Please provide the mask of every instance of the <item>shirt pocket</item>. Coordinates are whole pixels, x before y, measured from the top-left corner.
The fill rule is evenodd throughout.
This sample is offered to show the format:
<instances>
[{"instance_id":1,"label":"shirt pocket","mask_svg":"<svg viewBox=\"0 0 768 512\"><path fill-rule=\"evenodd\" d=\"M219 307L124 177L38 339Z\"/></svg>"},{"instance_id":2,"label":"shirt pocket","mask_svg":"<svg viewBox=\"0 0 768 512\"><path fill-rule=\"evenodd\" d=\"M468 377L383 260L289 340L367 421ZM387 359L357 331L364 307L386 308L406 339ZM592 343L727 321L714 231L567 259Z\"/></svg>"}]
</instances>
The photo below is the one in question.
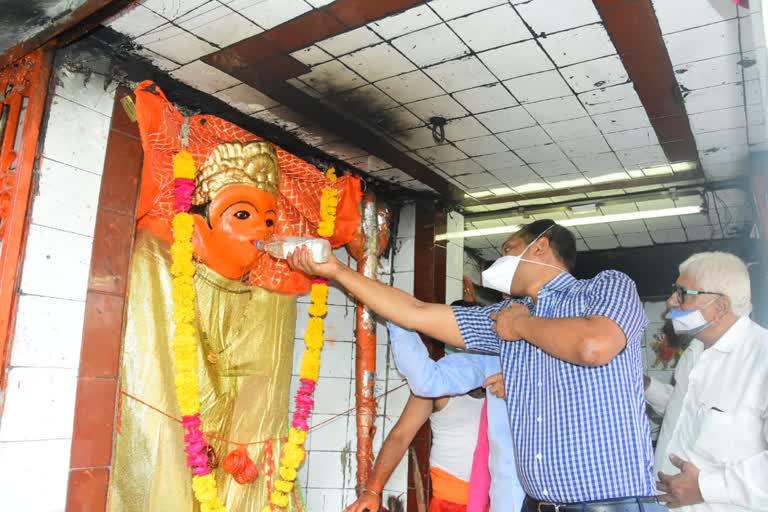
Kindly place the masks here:
<instances>
[{"instance_id":1,"label":"shirt pocket","mask_svg":"<svg viewBox=\"0 0 768 512\"><path fill-rule=\"evenodd\" d=\"M765 450L765 444L762 437L763 419L755 410L745 407L726 412L711 408L705 409L700 416L700 428L694 445L695 451L704 457L714 462L726 463L740 460Z\"/></svg>"}]
</instances>

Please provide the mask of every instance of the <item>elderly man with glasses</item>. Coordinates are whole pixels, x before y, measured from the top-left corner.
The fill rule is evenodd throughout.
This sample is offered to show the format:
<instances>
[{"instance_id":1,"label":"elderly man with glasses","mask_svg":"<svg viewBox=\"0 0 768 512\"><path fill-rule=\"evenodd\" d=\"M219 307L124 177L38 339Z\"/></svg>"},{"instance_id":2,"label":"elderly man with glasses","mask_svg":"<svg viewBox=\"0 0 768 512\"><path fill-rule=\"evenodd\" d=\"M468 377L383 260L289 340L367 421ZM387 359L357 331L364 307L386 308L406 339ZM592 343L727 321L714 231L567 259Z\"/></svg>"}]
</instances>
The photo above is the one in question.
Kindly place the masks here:
<instances>
[{"instance_id":1,"label":"elderly man with glasses","mask_svg":"<svg viewBox=\"0 0 768 512\"><path fill-rule=\"evenodd\" d=\"M680 265L678 279L668 300L669 311L666 316L672 323L676 333L691 340L676 369L674 386L645 377L646 399L649 405L664 418L655 453L655 463L659 476L660 499L671 508L680 508L687 512L711 512L768 510L768 332L748 318L751 308L750 281L746 265L736 256L720 252L708 252L694 255Z\"/></svg>"}]
</instances>

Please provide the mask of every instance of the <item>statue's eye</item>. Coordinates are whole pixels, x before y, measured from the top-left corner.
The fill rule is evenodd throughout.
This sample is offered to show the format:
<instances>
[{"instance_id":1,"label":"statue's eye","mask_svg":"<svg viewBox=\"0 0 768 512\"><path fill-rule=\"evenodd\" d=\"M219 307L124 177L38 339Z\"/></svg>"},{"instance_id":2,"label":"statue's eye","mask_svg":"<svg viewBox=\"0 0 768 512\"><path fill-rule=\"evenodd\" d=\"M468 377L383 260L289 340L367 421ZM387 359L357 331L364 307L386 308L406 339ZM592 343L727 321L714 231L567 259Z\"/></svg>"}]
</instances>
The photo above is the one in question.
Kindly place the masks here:
<instances>
[{"instance_id":1,"label":"statue's eye","mask_svg":"<svg viewBox=\"0 0 768 512\"><path fill-rule=\"evenodd\" d=\"M237 218L241 220L245 220L249 218L250 218L250 213L247 211L243 210L239 210L233 215Z\"/></svg>"},{"instance_id":2,"label":"statue's eye","mask_svg":"<svg viewBox=\"0 0 768 512\"><path fill-rule=\"evenodd\" d=\"M273 227L275 223L276 222L272 219L266 219L266 226L269 227Z\"/></svg>"}]
</instances>

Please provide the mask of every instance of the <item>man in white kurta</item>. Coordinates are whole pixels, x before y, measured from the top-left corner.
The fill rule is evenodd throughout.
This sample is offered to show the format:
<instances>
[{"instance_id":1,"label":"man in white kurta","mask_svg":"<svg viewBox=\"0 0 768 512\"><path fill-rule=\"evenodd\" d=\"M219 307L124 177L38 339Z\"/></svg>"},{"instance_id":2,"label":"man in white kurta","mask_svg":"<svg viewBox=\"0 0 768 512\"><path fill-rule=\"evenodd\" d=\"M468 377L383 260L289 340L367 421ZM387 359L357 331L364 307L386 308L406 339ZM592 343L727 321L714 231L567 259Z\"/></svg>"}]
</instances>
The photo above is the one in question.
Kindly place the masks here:
<instances>
[{"instance_id":1,"label":"man in white kurta","mask_svg":"<svg viewBox=\"0 0 768 512\"><path fill-rule=\"evenodd\" d=\"M692 256L680 266L680 275L668 304L672 310L699 315L699 327L690 333L696 335L676 367L674 386L646 378L646 397L648 404L664 418L655 453L655 466L659 473L661 498L672 508L680 507L685 512L768 511L768 332L747 317L751 309L750 284L746 266L735 256L723 253L703 253Z\"/></svg>"}]
</instances>

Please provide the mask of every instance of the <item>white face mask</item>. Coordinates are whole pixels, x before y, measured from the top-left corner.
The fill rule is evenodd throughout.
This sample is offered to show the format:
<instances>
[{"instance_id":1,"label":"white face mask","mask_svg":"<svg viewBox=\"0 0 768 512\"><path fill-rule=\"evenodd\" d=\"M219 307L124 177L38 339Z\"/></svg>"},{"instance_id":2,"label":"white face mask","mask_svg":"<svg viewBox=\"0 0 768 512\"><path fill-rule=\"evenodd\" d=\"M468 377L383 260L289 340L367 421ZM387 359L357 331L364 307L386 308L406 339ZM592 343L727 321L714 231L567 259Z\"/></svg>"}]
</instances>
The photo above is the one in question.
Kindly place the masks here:
<instances>
[{"instance_id":1,"label":"white face mask","mask_svg":"<svg viewBox=\"0 0 768 512\"><path fill-rule=\"evenodd\" d=\"M706 320L701 311L713 303L718 299L714 299L701 308L693 310L685 310L678 308L671 308L664 317L672 321L673 328L676 334L690 336L694 336L710 326L712 322Z\"/></svg>"},{"instance_id":2,"label":"white face mask","mask_svg":"<svg viewBox=\"0 0 768 512\"><path fill-rule=\"evenodd\" d=\"M529 248L551 228L550 226L530 243L525 248L519 256L507 255L498 259L487 269L482 274L482 286L495 290L505 294L511 293L511 286L516 271L521 261L523 261L549 267L565 272L562 268L540 262L524 259L523 256Z\"/></svg>"}]
</instances>

